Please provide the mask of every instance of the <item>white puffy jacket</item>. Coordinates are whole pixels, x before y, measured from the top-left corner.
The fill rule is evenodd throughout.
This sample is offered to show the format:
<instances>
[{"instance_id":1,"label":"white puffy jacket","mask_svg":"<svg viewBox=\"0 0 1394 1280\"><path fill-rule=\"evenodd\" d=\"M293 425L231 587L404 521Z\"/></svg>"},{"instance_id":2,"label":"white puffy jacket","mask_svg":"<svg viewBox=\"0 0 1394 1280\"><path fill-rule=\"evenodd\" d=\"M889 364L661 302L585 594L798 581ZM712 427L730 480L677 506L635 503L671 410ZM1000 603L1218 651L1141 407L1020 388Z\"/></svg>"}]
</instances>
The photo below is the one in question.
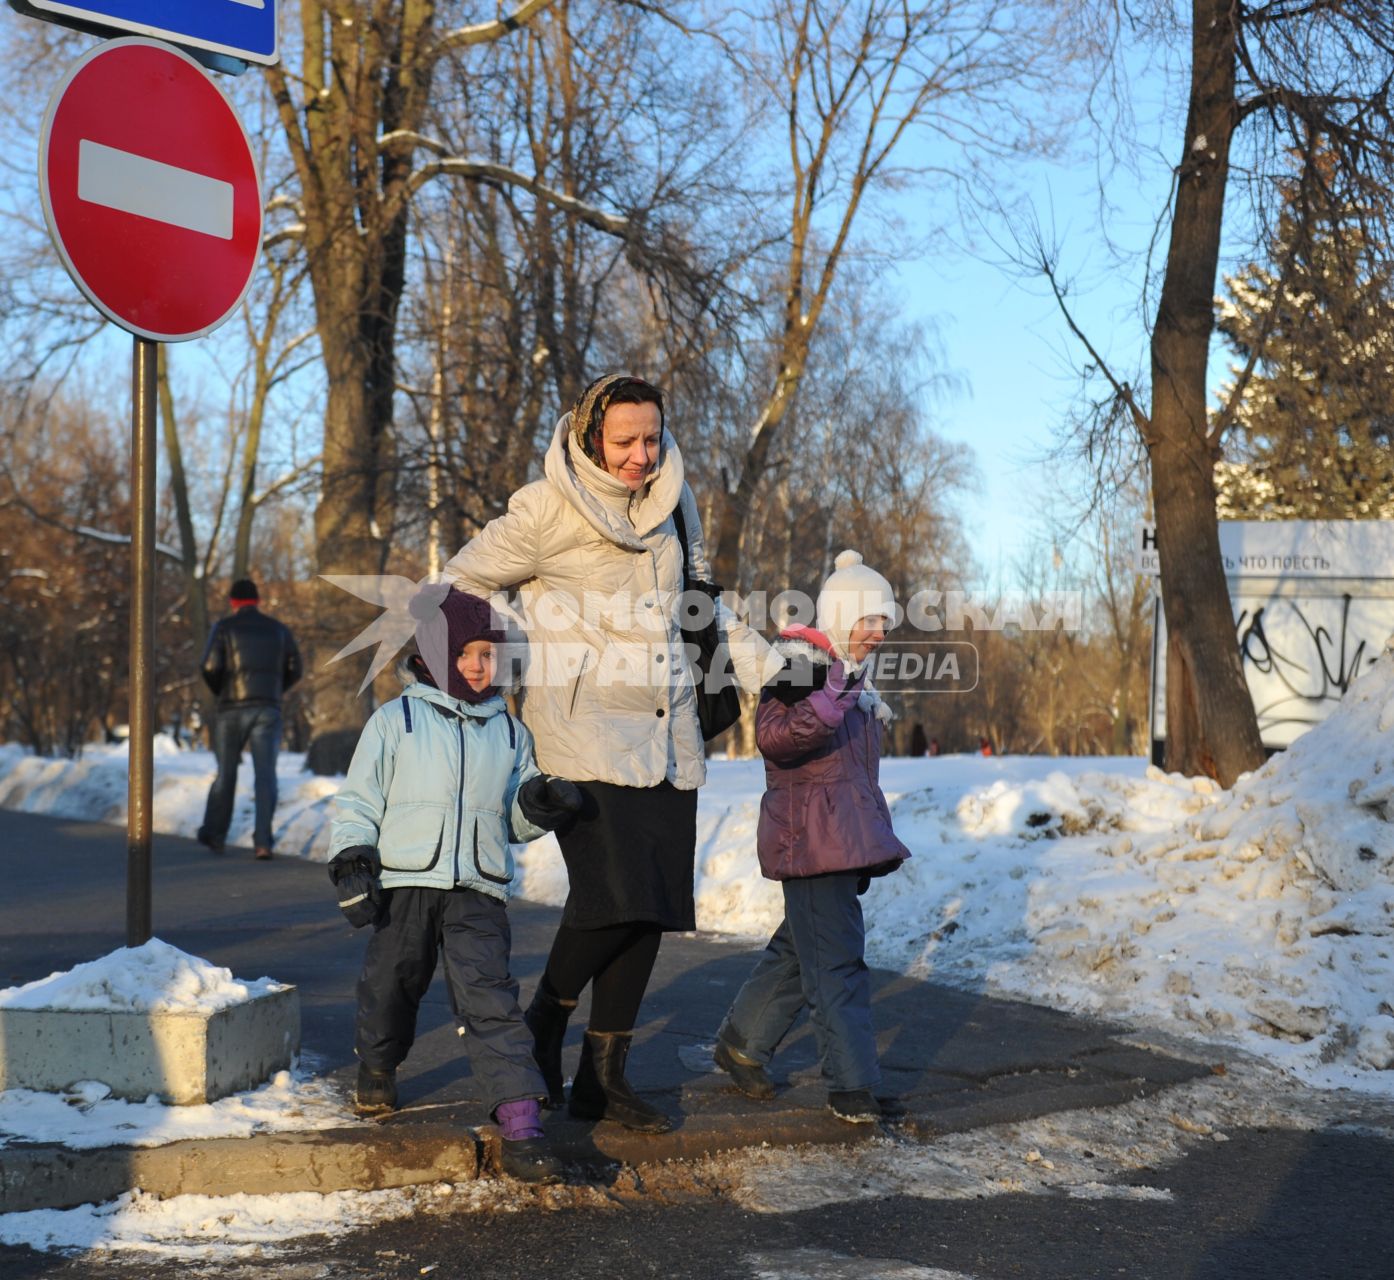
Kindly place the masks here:
<instances>
[{"instance_id":1,"label":"white puffy jacket","mask_svg":"<svg viewBox=\"0 0 1394 1280\"><path fill-rule=\"evenodd\" d=\"M544 772L574 779L648 788L666 779L682 790L696 789L705 781L704 753L693 688L676 613L682 582L682 555L671 514L680 500L690 543L691 572L699 579L710 579L697 504L684 480L681 454L665 430L657 469L638 494L594 464L573 442L569 414L561 418L545 458L545 479L524 486L512 496L507 513L492 521L445 565L444 576L463 590L486 597L517 588L528 641L520 711L534 738L538 764ZM718 615L740 685L758 692L768 666L779 662L764 639L722 607Z\"/></svg>"}]
</instances>

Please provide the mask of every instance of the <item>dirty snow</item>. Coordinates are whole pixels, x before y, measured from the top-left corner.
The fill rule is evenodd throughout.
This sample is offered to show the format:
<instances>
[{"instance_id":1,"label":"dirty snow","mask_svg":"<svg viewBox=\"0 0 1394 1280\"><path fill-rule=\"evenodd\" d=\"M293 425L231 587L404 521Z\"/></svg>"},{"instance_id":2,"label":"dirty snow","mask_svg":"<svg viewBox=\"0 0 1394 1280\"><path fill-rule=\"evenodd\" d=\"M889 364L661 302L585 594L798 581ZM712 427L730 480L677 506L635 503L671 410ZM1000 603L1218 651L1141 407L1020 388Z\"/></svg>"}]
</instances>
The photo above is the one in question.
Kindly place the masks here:
<instances>
[{"instance_id":1,"label":"dirty snow","mask_svg":"<svg viewBox=\"0 0 1394 1280\"><path fill-rule=\"evenodd\" d=\"M205 1104L171 1106L152 1098L139 1102L112 1097L108 1086L98 1081L83 1081L60 1093L15 1088L0 1091L0 1148L15 1141L59 1144L75 1150L113 1146L151 1147L188 1139L243 1138L260 1133L329 1129L354 1122L340 1095L303 1067L279 1072L264 1085Z\"/></svg>"},{"instance_id":2,"label":"dirty snow","mask_svg":"<svg viewBox=\"0 0 1394 1280\"><path fill-rule=\"evenodd\" d=\"M157 1253L166 1258L197 1260L271 1256L297 1236L337 1233L415 1213L421 1192L391 1191L373 1192L293 1193L270 1196L238 1195L222 1197L180 1196L162 1200L135 1190L105 1204L65 1210L40 1210L0 1215L0 1242L11 1245L26 1244L38 1250L102 1254Z\"/></svg>"},{"instance_id":3,"label":"dirty snow","mask_svg":"<svg viewBox=\"0 0 1394 1280\"><path fill-rule=\"evenodd\" d=\"M531 1209L609 1209L628 1201L672 1202L708 1196L731 1198L754 1213L782 1213L893 1195L942 1200L1029 1194L1140 1201L1169 1201L1168 1169L1200 1145L1228 1140L1226 1131L1244 1128L1346 1129L1392 1137L1388 1106L1305 1089L1266 1064L1239 1060L1225 1072L1121 1106L1070 1112L943 1137L928 1146L887 1137L849 1148L752 1149L616 1172L613 1182L534 1188L496 1179L383 1192L218 1197L180 1196L161 1201L137 1192L100 1206L0 1215L0 1242L93 1257L148 1255L214 1262L276 1260L306 1235L341 1235L379 1221L413 1214L511 1213ZM774 1274L818 1276L819 1255L761 1255ZM905 1279L963 1280L952 1273L910 1269ZM1185 1052L1184 1043L1141 1041L1142 1046ZM870 1269L867 1276L900 1273Z\"/></svg>"},{"instance_id":4,"label":"dirty snow","mask_svg":"<svg viewBox=\"0 0 1394 1280\"><path fill-rule=\"evenodd\" d=\"M883 781L898 833L916 855L901 871L874 883L865 899L869 959L880 966L1233 1045L1262 1056L1310 1084L1394 1093L1394 670L1388 652L1355 683L1339 710L1230 791L1149 768L1139 759L948 756L884 761ZM712 760L700 801L696 876L698 927L754 940L766 938L781 919L780 888L758 876L754 841L764 774L758 761ZM87 819L124 821L126 747L91 748L79 762L35 759L15 747L0 747L0 805ZM277 851L324 858L334 780L305 775L301 756L283 754ZM191 836L197 828L214 765L210 753L178 750L165 738L156 746L156 829ZM519 851L519 892L552 905L564 900L567 880L554 839L549 836ZM250 766L244 763L231 843L251 844L252 809Z\"/></svg>"},{"instance_id":5,"label":"dirty snow","mask_svg":"<svg viewBox=\"0 0 1394 1280\"><path fill-rule=\"evenodd\" d=\"M1200 1145L1228 1141L1228 1132L1244 1129L1353 1130L1390 1136L1388 1106L1358 1107L1332 1093L1313 1093L1263 1063L1245 1062L1158 1095L1118 1106L1065 1112L1030 1121L998 1125L940 1137L923 1146L882 1138L850 1148L751 1149L725 1170L732 1198L753 1212L778 1214L895 1195L935 1200L978 1199L1005 1195L1062 1195L1084 1199L1171 1200L1167 1171Z\"/></svg>"}]
</instances>

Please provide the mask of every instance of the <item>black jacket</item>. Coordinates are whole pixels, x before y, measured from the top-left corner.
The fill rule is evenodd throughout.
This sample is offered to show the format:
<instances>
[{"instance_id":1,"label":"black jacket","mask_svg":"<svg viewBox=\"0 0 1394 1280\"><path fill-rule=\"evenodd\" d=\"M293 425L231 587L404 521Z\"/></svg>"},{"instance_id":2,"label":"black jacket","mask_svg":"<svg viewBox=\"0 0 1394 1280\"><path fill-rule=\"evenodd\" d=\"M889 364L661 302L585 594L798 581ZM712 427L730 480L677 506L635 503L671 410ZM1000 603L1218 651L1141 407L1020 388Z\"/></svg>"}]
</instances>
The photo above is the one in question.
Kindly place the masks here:
<instances>
[{"instance_id":1,"label":"black jacket","mask_svg":"<svg viewBox=\"0 0 1394 1280\"><path fill-rule=\"evenodd\" d=\"M216 697L220 709L244 706L279 705L284 691L292 686L302 675L301 658L291 631L279 621L261 612L254 606L244 606L215 624L210 634L202 663L202 678Z\"/></svg>"}]
</instances>

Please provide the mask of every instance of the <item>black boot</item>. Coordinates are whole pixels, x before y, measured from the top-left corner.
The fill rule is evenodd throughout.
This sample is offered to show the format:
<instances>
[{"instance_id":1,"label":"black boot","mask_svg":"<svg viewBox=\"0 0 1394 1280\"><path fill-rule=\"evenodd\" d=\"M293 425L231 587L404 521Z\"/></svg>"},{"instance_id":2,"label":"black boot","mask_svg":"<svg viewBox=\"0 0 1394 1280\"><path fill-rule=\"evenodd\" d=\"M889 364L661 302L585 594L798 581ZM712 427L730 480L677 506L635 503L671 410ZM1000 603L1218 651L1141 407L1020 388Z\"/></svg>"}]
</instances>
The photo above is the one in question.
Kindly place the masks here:
<instances>
[{"instance_id":1,"label":"black boot","mask_svg":"<svg viewBox=\"0 0 1394 1280\"><path fill-rule=\"evenodd\" d=\"M580 1064L573 1082L570 1099L570 1113L577 1118L593 1120L609 1119L633 1130L649 1133L668 1132L673 1126L670 1118L638 1097L623 1077L625 1064L632 1040L632 1032L594 1032L588 1030L585 1034Z\"/></svg>"},{"instance_id":2,"label":"black boot","mask_svg":"<svg viewBox=\"0 0 1394 1280\"><path fill-rule=\"evenodd\" d=\"M562 1164L553 1153L545 1136L511 1140L501 1138L499 1165L502 1172L521 1181L537 1185L555 1184L562 1180Z\"/></svg>"},{"instance_id":3,"label":"black boot","mask_svg":"<svg viewBox=\"0 0 1394 1280\"><path fill-rule=\"evenodd\" d=\"M866 1124L877 1123L883 1116L881 1105L869 1089L846 1091L828 1091L828 1107L839 1119L856 1124Z\"/></svg>"},{"instance_id":4,"label":"black boot","mask_svg":"<svg viewBox=\"0 0 1394 1280\"><path fill-rule=\"evenodd\" d=\"M389 1113L397 1108L397 1091L394 1070L377 1070L360 1061L357 1074L355 1104L355 1112L363 1116Z\"/></svg>"},{"instance_id":5,"label":"black boot","mask_svg":"<svg viewBox=\"0 0 1394 1280\"><path fill-rule=\"evenodd\" d=\"M555 1109L565 1105L564 1082L562 1067L562 1048L569 1018L577 1004L577 1000L565 1000L555 994L544 976L523 1018L534 1039L533 1055L549 1094L543 1105Z\"/></svg>"}]
</instances>

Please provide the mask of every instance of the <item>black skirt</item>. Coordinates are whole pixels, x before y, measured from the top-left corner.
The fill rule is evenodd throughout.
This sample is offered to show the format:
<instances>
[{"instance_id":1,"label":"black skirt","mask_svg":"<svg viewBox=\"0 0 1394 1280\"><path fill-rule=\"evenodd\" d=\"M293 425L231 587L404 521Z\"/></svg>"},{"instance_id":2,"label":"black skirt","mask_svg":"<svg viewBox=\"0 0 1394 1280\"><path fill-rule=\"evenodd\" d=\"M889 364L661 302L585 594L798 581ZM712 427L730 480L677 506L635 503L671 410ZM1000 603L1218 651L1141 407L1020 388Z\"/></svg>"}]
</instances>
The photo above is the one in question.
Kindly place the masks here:
<instances>
[{"instance_id":1,"label":"black skirt","mask_svg":"<svg viewBox=\"0 0 1394 1280\"><path fill-rule=\"evenodd\" d=\"M689 931L695 929L694 884L697 790L680 790L667 781L646 789L591 781L576 783L585 798L582 810L557 836L569 878L569 891L561 923L577 929L591 929L632 922L652 923L667 931Z\"/></svg>"}]
</instances>

